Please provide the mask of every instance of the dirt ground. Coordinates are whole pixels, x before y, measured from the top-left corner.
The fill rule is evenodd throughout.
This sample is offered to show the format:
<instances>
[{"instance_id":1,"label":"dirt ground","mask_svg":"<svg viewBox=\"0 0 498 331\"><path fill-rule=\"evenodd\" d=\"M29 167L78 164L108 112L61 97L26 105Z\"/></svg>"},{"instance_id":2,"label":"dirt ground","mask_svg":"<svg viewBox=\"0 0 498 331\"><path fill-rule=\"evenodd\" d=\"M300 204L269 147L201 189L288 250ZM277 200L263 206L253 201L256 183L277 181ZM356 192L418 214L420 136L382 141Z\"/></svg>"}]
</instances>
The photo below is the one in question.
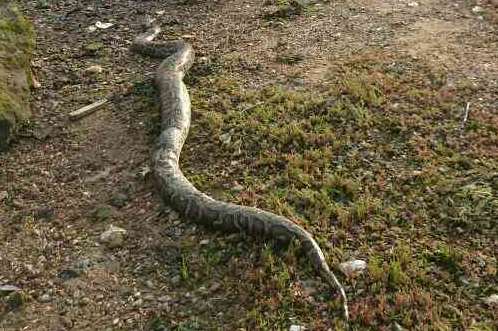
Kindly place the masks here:
<instances>
[{"instance_id":1,"label":"dirt ground","mask_svg":"<svg viewBox=\"0 0 498 331\"><path fill-rule=\"evenodd\" d=\"M216 112L228 104L241 112L252 106L233 92L233 86L214 87L221 76L237 82L244 90L257 92L275 85L315 92L331 83L336 75L330 68L346 69L348 61L364 55L381 54L384 65L401 58L423 63L446 76L437 92L439 97L457 106L455 126L459 126L462 110L469 103L471 120L488 126L477 133L468 133L455 149L478 153L492 190L485 196L492 210L477 216L491 220L486 231L467 230L460 225L456 236L437 228L445 215L407 227L392 223L379 230L362 224L326 234L316 231L333 267L353 256L369 261L368 273L352 280L340 275L351 301L352 327L358 330L389 330L392 326L416 330L497 330L497 304L485 303L485 298L498 292L497 265L496 201L498 102L498 5L494 0L419 1L391 0L313 1L296 14L282 1L233 0L121 1L19 1L26 15L33 21L37 31L37 45L32 71L42 86L33 90L33 120L23 128L10 150L0 156L0 285L18 286L21 295L0 300L0 330L288 330L291 325L303 325L309 330L334 330L343 328L335 294L321 295L327 290L304 264L287 253L272 253L268 245L238 236L211 232L183 220L160 203L148 174L149 158L157 130L159 115L152 79L158 62L129 52L130 43L140 30L145 14L157 19L164 29L163 39L183 38L193 44L197 60L187 80L193 99L193 128L183 155L184 170L191 180L217 197L273 209L271 202L237 193L257 180L250 167L251 158L228 152L225 159L215 157L223 145L204 128L204 106ZM424 267L425 282L393 289L396 264L388 266L391 287L367 281L375 274L373 256L392 253L395 240L404 240L418 257L419 240L429 253L445 243L450 249ZM119 96L101 110L79 121L69 122L67 113L113 93ZM111 223L129 232L121 248L109 248L98 240ZM451 267L440 272L441 264L454 266L451 247L459 247L459 279L451 278ZM441 123L433 122L436 134L447 134ZM105 29L94 26L97 21L114 24ZM395 110L395 103L371 106ZM403 277L413 278L416 272L406 269ZM234 199L223 191L236 191ZM389 169L395 157L384 165ZM272 188L261 189L262 196Z\"/></svg>"}]
</instances>

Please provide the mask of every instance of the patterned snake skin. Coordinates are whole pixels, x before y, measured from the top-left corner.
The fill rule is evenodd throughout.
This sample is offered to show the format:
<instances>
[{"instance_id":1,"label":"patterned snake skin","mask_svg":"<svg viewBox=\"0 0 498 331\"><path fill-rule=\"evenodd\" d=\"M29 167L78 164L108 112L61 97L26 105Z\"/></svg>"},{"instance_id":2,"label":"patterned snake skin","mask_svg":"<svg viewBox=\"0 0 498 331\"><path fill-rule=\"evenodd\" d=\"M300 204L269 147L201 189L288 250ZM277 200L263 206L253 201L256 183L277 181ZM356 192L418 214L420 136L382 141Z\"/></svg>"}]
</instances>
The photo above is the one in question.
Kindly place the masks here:
<instances>
[{"instance_id":1,"label":"patterned snake skin","mask_svg":"<svg viewBox=\"0 0 498 331\"><path fill-rule=\"evenodd\" d=\"M347 298L344 289L328 265L321 249L310 233L286 218L259 209L218 201L199 191L193 186L183 174L179 166L179 159L181 151L189 130L191 115L189 94L183 80L185 74L191 66L194 60L194 53L191 45L183 41L161 42L152 41L160 32L159 27L153 27L149 31L138 36L132 44L132 51L153 57L164 59L156 73L156 83L159 89L162 115L161 132L153 158L153 171L163 200L185 218L200 224L227 232L242 232L250 236L272 239L282 242L298 241L314 267L323 280L339 291L342 298L345 318L348 320Z\"/></svg>"}]
</instances>

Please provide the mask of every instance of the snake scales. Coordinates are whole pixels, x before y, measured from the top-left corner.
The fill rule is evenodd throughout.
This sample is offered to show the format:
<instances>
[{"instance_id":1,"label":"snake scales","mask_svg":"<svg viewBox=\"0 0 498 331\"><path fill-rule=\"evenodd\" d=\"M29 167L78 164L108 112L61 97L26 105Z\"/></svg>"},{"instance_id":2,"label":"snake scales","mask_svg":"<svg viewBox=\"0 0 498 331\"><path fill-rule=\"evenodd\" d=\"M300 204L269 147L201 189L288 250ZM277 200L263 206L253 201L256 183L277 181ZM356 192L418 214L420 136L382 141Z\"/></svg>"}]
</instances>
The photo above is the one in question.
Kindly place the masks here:
<instances>
[{"instance_id":1,"label":"snake scales","mask_svg":"<svg viewBox=\"0 0 498 331\"><path fill-rule=\"evenodd\" d=\"M191 116L191 105L189 96L186 86L183 81L184 76L194 62L194 53L191 45L181 40L168 42L156 42L152 40L160 33L160 28L153 27L146 32L138 36L132 44L132 51L158 58L164 58L156 73L156 83L160 93L161 113L161 132L153 157L153 172L159 188L162 199L184 217L198 223L228 232L234 232L239 231L251 236L275 239L281 242L299 241L302 248L310 260L315 269L325 282L339 290L343 302L344 316L348 321L348 311L346 294L342 286L328 265L321 249L310 233L286 218L259 209L218 201L199 191L193 186L183 174L179 166L180 153L189 131Z\"/></svg>"}]
</instances>

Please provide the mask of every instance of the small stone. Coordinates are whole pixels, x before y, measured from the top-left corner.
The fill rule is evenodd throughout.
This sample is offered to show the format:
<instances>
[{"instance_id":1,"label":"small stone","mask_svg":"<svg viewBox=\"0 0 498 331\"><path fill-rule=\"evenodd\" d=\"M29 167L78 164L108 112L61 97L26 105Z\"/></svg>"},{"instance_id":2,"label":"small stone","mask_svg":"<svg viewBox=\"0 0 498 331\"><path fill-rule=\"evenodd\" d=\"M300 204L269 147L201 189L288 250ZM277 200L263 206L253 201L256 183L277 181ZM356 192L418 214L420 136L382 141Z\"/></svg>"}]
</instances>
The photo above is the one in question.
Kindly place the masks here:
<instances>
[{"instance_id":1,"label":"small stone","mask_svg":"<svg viewBox=\"0 0 498 331\"><path fill-rule=\"evenodd\" d=\"M484 299L484 302L490 306L494 306L497 305L498 307L498 294L494 294Z\"/></svg>"},{"instance_id":2,"label":"small stone","mask_svg":"<svg viewBox=\"0 0 498 331\"><path fill-rule=\"evenodd\" d=\"M301 284L303 288L303 294L306 296L312 296L318 292L317 287L320 285L315 281L302 281Z\"/></svg>"},{"instance_id":3,"label":"small stone","mask_svg":"<svg viewBox=\"0 0 498 331\"><path fill-rule=\"evenodd\" d=\"M65 281L70 280L68 279L76 278L80 276L85 272L91 267L92 263L89 259L80 259L73 265L69 267L63 269L58 273L58 277Z\"/></svg>"},{"instance_id":4,"label":"small stone","mask_svg":"<svg viewBox=\"0 0 498 331\"><path fill-rule=\"evenodd\" d=\"M127 232L125 229L120 228L113 225L109 225L111 226L105 232L101 234L100 238L100 242L104 243L105 244L110 248L116 248L122 246L124 242Z\"/></svg>"},{"instance_id":5,"label":"small stone","mask_svg":"<svg viewBox=\"0 0 498 331\"><path fill-rule=\"evenodd\" d=\"M95 23L95 27L99 28L100 29L106 29L114 25L113 23L107 22L109 23L105 23L98 21Z\"/></svg>"},{"instance_id":6,"label":"small stone","mask_svg":"<svg viewBox=\"0 0 498 331\"><path fill-rule=\"evenodd\" d=\"M348 277L353 277L359 274L360 274L366 269L367 265L365 261L361 260L352 260L339 264L339 269Z\"/></svg>"},{"instance_id":7,"label":"small stone","mask_svg":"<svg viewBox=\"0 0 498 331\"><path fill-rule=\"evenodd\" d=\"M58 275L58 277L65 281L74 278L79 277L80 273L78 271L71 269L65 269L61 271L60 271Z\"/></svg>"},{"instance_id":8,"label":"small stone","mask_svg":"<svg viewBox=\"0 0 498 331\"><path fill-rule=\"evenodd\" d=\"M143 299L141 298L139 299L138 299L135 301L134 301L132 305L135 307L139 307L143 305Z\"/></svg>"},{"instance_id":9,"label":"small stone","mask_svg":"<svg viewBox=\"0 0 498 331\"><path fill-rule=\"evenodd\" d=\"M35 219L40 220L44 220L49 221L54 219L55 217L55 209L50 207L48 207L44 206L46 207L41 207L36 210L34 214Z\"/></svg>"},{"instance_id":10,"label":"small stone","mask_svg":"<svg viewBox=\"0 0 498 331\"><path fill-rule=\"evenodd\" d=\"M155 288L154 282L150 280L147 280L145 284L148 288L152 289Z\"/></svg>"},{"instance_id":11,"label":"small stone","mask_svg":"<svg viewBox=\"0 0 498 331\"><path fill-rule=\"evenodd\" d=\"M221 288L221 284L217 282L216 282L212 284L209 289L210 292L214 292Z\"/></svg>"},{"instance_id":12,"label":"small stone","mask_svg":"<svg viewBox=\"0 0 498 331\"><path fill-rule=\"evenodd\" d=\"M236 182L235 182L235 184L232 189L232 190L236 192L240 192L244 190L244 188L240 183Z\"/></svg>"},{"instance_id":13,"label":"small stone","mask_svg":"<svg viewBox=\"0 0 498 331\"><path fill-rule=\"evenodd\" d=\"M483 7L479 6L475 6L472 8L472 12L475 13L482 13L484 11Z\"/></svg>"},{"instance_id":14,"label":"small stone","mask_svg":"<svg viewBox=\"0 0 498 331\"><path fill-rule=\"evenodd\" d=\"M460 278L459 276L459 281L465 286L470 286L471 284L468 280L468 279L462 276Z\"/></svg>"},{"instance_id":15,"label":"small stone","mask_svg":"<svg viewBox=\"0 0 498 331\"><path fill-rule=\"evenodd\" d=\"M103 70L102 66L98 65L93 65L89 67L85 70L85 73L90 74L99 74L103 72Z\"/></svg>"},{"instance_id":16,"label":"small stone","mask_svg":"<svg viewBox=\"0 0 498 331\"><path fill-rule=\"evenodd\" d=\"M171 297L166 295L167 296L162 296L157 299L160 302L168 302L172 300L172 298Z\"/></svg>"},{"instance_id":17,"label":"small stone","mask_svg":"<svg viewBox=\"0 0 498 331\"><path fill-rule=\"evenodd\" d=\"M87 297L84 297L80 299L79 304L81 306L85 306L91 303L91 299Z\"/></svg>"},{"instance_id":18,"label":"small stone","mask_svg":"<svg viewBox=\"0 0 498 331\"><path fill-rule=\"evenodd\" d=\"M0 288L0 297L7 295L13 292L18 292L22 290L18 287L11 285L1 285Z\"/></svg>"},{"instance_id":19,"label":"small stone","mask_svg":"<svg viewBox=\"0 0 498 331\"><path fill-rule=\"evenodd\" d=\"M75 264L75 267L77 270L82 272L87 270L88 269L92 266L92 262L88 259L84 258L86 259L82 259L78 260Z\"/></svg>"},{"instance_id":20,"label":"small stone","mask_svg":"<svg viewBox=\"0 0 498 331\"><path fill-rule=\"evenodd\" d=\"M419 3L415 2L411 2L407 3L407 6L412 7L418 7L419 5Z\"/></svg>"},{"instance_id":21,"label":"small stone","mask_svg":"<svg viewBox=\"0 0 498 331\"><path fill-rule=\"evenodd\" d=\"M178 275L175 276L171 278L171 283L174 285L176 285L180 283L181 279L182 278Z\"/></svg>"},{"instance_id":22,"label":"small stone","mask_svg":"<svg viewBox=\"0 0 498 331\"><path fill-rule=\"evenodd\" d=\"M47 293L43 294L39 299L39 301L43 303L47 303L51 301L51 296Z\"/></svg>"},{"instance_id":23,"label":"small stone","mask_svg":"<svg viewBox=\"0 0 498 331\"><path fill-rule=\"evenodd\" d=\"M210 241L208 240L210 239L203 239L205 240L201 240L199 243L199 245L203 246L208 245Z\"/></svg>"},{"instance_id":24,"label":"small stone","mask_svg":"<svg viewBox=\"0 0 498 331\"><path fill-rule=\"evenodd\" d=\"M292 325L289 327L289 331L304 331L305 329L305 327L300 325Z\"/></svg>"},{"instance_id":25,"label":"small stone","mask_svg":"<svg viewBox=\"0 0 498 331\"><path fill-rule=\"evenodd\" d=\"M396 322L395 321L392 325L392 330L395 331L405 331L405 330L401 325Z\"/></svg>"},{"instance_id":26,"label":"small stone","mask_svg":"<svg viewBox=\"0 0 498 331\"><path fill-rule=\"evenodd\" d=\"M226 145L230 144L232 137L231 139L231 135L230 133L226 133L224 134L223 134L219 136L219 140L224 144Z\"/></svg>"}]
</instances>

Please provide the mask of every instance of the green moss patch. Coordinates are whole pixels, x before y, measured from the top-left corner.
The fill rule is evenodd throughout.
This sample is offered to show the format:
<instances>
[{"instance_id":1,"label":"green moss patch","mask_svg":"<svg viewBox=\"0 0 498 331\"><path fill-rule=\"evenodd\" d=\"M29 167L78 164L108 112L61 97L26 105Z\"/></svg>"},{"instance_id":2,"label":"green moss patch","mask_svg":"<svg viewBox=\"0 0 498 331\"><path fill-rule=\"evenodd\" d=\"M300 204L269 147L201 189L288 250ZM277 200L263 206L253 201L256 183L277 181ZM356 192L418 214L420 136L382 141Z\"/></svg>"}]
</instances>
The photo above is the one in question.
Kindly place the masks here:
<instances>
[{"instance_id":1,"label":"green moss patch","mask_svg":"<svg viewBox=\"0 0 498 331\"><path fill-rule=\"evenodd\" d=\"M282 84L257 90L245 88L223 71L199 78L191 88L193 108L192 127L182 158L184 172L199 188L227 201L263 208L285 216L302 225L316 237L333 265L353 257L363 257L368 260L368 275L348 282L353 324L359 329L376 329L381 325L396 322L406 327L423 326L430 329L464 327L478 314L484 320L492 320L491 311L478 308L481 295L498 290L492 281L485 286L465 287L460 279L477 275L483 280L496 278L496 269L483 270L452 253L458 248L459 256L490 255L496 235L498 196L496 181L498 162L491 147L498 144L497 131L475 116L461 129L462 107L473 91L458 81L450 99L447 95L446 72L420 60L374 50L331 62L324 83L317 87L301 89L291 88ZM267 325L284 327L287 318L296 317L317 329L324 327L314 314L326 314L329 320L340 321L338 301L333 297L325 295L309 306L304 304L293 286L305 261L275 259L278 263L263 262L255 275L254 266L239 266L244 285L232 284L249 313L243 320L252 328L263 328ZM469 145L470 136L478 138L479 144ZM453 311L463 311L458 317Z\"/></svg>"},{"instance_id":2,"label":"green moss patch","mask_svg":"<svg viewBox=\"0 0 498 331\"><path fill-rule=\"evenodd\" d=\"M0 149L4 149L7 145L18 123L26 119L29 115L29 85L31 75L29 67L31 56L34 46L34 31L32 26L22 15L16 6L9 1L2 1L0 4Z\"/></svg>"}]
</instances>

